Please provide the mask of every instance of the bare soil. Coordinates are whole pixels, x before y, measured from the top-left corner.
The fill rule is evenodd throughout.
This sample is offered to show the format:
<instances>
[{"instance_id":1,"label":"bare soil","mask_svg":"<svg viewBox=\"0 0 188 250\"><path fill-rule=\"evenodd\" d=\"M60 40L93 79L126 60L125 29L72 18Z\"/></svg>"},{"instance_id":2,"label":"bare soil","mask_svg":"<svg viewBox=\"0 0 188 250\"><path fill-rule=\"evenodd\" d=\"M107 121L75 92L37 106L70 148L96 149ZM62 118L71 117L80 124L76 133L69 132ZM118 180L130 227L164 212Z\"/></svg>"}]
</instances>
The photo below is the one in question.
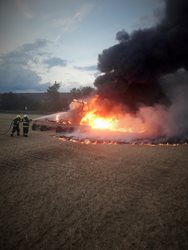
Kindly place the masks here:
<instances>
[{"instance_id":1,"label":"bare soil","mask_svg":"<svg viewBox=\"0 0 188 250\"><path fill-rule=\"evenodd\" d=\"M28 250L81 249L86 250L103 249L120 249L131 250L138 249L159 250L188 249L188 145L172 146L122 145L88 145L70 142L64 142L55 137L53 131L44 132L36 131L30 131L28 139L22 136L11 138L9 133L0 137L0 249L5 250L11 249ZM0 115L0 134L7 130L14 115Z\"/></svg>"}]
</instances>

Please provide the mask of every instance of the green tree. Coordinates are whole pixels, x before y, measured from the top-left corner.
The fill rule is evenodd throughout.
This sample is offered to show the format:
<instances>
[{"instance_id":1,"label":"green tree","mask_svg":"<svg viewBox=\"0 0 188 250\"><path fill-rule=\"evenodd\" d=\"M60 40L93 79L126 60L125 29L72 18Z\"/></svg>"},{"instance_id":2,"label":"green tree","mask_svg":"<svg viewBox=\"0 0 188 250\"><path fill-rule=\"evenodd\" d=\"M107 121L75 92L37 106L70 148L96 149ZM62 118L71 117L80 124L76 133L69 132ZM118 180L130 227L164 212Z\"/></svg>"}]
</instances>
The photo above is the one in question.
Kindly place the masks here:
<instances>
[{"instance_id":1,"label":"green tree","mask_svg":"<svg viewBox=\"0 0 188 250\"><path fill-rule=\"evenodd\" d=\"M70 90L70 94L71 93L73 98L78 99L81 97L81 92L79 88L74 88Z\"/></svg>"},{"instance_id":2,"label":"green tree","mask_svg":"<svg viewBox=\"0 0 188 250\"><path fill-rule=\"evenodd\" d=\"M61 106L60 95L59 90L61 85L55 81L55 83L51 86L48 87L47 92L47 99L48 109L49 111L53 111L54 112L59 111L61 110Z\"/></svg>"},{"instance_id":3,"label":"green tree","mask_svg":"<svg viewBox=\"0 0 188 250\"><path fill-rule=\"evenodd\" d=\"M86 97L90 95L94 92L95 89L89 86L84 86L86 87L81 87L80 89L81 95L82 97Z\"/></svg>"},{"instance_id":4,"label":"green tree","mask_svg":"<svg viewBox=\"0 0 188 250\"><path fill-rule=\"evenodd\" d=\"M95 89L89 86L84 86L86 87L75 88L71 89L70 93L74 96L72 97L78 99L80 98L83 98L88 96L91 95L91 94Z\"/></svg>"}]
</instances>

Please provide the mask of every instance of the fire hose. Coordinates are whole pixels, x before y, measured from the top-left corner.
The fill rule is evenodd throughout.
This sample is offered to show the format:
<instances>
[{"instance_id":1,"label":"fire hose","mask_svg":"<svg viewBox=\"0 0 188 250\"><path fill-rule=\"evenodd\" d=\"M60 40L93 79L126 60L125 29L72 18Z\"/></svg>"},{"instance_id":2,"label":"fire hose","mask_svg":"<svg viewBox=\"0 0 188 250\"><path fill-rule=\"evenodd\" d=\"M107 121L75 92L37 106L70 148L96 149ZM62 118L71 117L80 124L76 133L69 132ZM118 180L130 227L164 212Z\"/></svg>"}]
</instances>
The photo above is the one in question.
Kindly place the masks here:
<instances>
[{"instance_id":1,"label":"fire hose","mask_svg":"<svg viewBox=\"0 0 188 250\"><path fill-rule=\"evenodd\" d=\"M12 126L13 122L11 122L9 127L8 130L1 134L0 135L1 136L8 134Z\"/></svg>"}]
</instances>

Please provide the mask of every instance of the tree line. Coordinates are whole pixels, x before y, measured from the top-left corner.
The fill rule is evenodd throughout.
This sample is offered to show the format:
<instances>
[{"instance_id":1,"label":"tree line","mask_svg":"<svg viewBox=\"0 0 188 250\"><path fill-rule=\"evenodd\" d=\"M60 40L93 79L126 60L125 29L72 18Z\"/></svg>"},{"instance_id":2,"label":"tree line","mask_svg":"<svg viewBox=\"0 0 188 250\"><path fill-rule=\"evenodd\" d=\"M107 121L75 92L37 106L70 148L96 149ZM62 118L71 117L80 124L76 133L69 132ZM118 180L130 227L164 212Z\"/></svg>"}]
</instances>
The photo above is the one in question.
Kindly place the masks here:
<instances>
[{"instance_id":1,"label":"tree line","mask_svg":"<svg viewBox=\"0 0 188 250\"><path fill-rule=\"evenodd\" d=\"M88 86L84 87L76 88L71 89L71 91L67 93L63 93L59 92L59 90L61 86L59 83L55 82L53 85L49 86L46 92L42 93L14 93L12 92L0 94L0 110L11 111L36 111L40 113L55 112L66 110L69 108L69 105L73 99L81 99L91 95L94 90L94 88Z\"/></svg>"}]
</instances>

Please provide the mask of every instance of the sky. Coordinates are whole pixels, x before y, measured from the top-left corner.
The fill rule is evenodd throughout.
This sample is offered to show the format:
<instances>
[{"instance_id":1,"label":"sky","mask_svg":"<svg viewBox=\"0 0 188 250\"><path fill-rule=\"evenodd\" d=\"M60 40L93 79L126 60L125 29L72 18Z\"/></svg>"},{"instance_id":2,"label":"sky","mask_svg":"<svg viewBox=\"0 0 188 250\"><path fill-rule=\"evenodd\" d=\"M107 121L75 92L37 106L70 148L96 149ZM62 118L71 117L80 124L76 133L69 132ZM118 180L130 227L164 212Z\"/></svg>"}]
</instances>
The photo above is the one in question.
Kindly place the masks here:
<instances>
[{"instance_id":1,"label":"sky","mask_svg":"<svg viewBox=\"0 0 188 250\"><path fill-rule=\"evenodd\" d=\"M97 68L98 56L104 50L118 43L116 39L116 32L124 30L130 33L137 29L148 28L157 24L161 19L163 15L165 6L163 0L67 0L1 0L0 5L0 92L45 92L55 81L61 84L60 91L67 92L74 88L78 88L86 86L94 87L93 83L95 79L100 73Z\"/></svg>"}]
</instances>

